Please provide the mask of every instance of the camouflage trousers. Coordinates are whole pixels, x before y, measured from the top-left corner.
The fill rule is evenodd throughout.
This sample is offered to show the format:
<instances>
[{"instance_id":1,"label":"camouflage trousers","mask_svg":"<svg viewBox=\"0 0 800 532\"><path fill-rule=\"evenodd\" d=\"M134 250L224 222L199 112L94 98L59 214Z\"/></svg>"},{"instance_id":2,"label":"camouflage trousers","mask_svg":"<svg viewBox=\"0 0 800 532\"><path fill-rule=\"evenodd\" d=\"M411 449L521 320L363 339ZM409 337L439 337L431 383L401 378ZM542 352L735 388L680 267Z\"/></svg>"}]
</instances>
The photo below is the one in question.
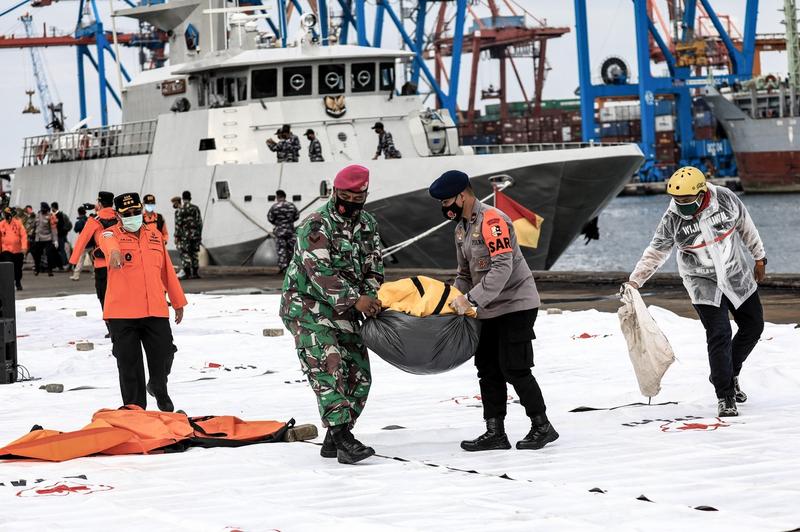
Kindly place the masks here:
<instances>
[{"instance_id":1,"label":"camouflage trousers","mask_svg":"<svg viewBox=\"0 0 800 532\"><path fill-rule=\"evenodd\" d=\"M200 247L200 240L193 240L181 239L176 245L180 255L182 267L185 271L188 271L199 268L199 264L198 255Z\"/></svg>"},{"instance_id":2,"label":"camouflage trousers","mask_svg":"<svg viewBox=\"0 0 800 532\"><path fill-rule=\"evenodd\" d=\"M276 236L276 249L279 269L283 270L288 267L293 254L296 241L296 235L293 233L285 236Z\"/></svg>"},{"instance_id":3,"label":"camouflage trousers","mask_svg":"<svg viewBox=\"0 0 800 532\"><path fill-rule=\"evenodd\" d=\"M371 373L367 349L363 344L360 335L314 324L299 323L288 319L283 321L294 337L301 367L317 397L320 416L324 427L347 425L352 428L365 407L371 384Z\"/></svg>"}]
</instances>

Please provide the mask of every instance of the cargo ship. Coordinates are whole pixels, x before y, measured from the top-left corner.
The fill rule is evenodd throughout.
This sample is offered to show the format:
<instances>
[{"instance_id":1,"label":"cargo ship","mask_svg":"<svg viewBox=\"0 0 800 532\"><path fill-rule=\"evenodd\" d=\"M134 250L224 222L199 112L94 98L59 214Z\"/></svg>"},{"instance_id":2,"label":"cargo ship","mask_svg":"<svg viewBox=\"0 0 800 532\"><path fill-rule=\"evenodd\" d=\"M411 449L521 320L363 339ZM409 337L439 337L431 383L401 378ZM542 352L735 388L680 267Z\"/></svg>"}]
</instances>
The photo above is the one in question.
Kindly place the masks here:
<instances>
[{"instance_id":1,"label":"cargo ship","mask_svg":"<svg viewBox=\"0 0 800 532\"><path fill-rule=\"evenodd\" d=\"M729 92L724 94L712 89L706 89L705 100L724 129L734 151L742 186L747 193L773 193L800 192L800 117L791 112L791 100L780 85L776 90L754 90L747 92Z\"/></svg>"}]
</instances>

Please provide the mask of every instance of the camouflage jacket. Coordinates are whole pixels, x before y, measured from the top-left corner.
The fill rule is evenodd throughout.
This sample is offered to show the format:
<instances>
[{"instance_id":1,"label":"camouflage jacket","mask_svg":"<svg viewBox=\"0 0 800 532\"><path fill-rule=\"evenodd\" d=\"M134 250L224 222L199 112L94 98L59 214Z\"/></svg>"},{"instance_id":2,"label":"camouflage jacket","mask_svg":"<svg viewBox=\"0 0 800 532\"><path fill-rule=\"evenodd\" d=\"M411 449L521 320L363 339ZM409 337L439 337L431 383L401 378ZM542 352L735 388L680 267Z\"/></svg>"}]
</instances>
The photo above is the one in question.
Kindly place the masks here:
<instances>
[{"instance_id":1,"label":"camouflage jacket","mask_svg":"<svg viewBox=\"0 0 800 532\"><path fill-rule=\"evenodd\" d=\"M180 208L175 211L175 237L176 241L198 241L202 239L202 230L203 226L202 217L200 210L197 206L186 201Z\"/></svg>"},{"instance_id":2,"label":"camouflage jacket","mask_svg":"<svg viewBox=\"0 0 800 532\"><path fill-rule=\"evenodd\" d=\"M290 138L281 140L279 142L270 144L267 145L269 149L277 154L277 162L299 162L299 154L301 147L300 142L297 136L292 134Z\"/></svg>"},{"instance_id":3,"label":"camouflage jacket","mask_svg":"<svg viewBox=\"0 0 800 532\"><path fill-rule=\"evenodd\" d=\"M293 223L299 219L299 213L296 207L292 202L280 201L272 205L268 212L268 220L274 227L273 234L277 237L284 237L293 235L295 231Z\"/></svg>"},{"instance_id":4,"label":"camouflage jacket","mask_svg":"<svg viewBox=\"0 0 800 532\"><path fill-rule=\"evenodd\" d=\"M383 153L385 159L401 158L401 154L394 145L392 134L387 131L385 131L379 135L379 141L376 153L377 157Z\"/></svg>"},{"instance_id":5,"label":"camouflage jacket","mask_svg":"<svg viewBox=\"0 0 800 532\"><path fill-rule=\"evenodd\" d=\"M306 218L297 228L297 243L285 276L280 314L283 319L297 321L300 325L323 326L357 333L359 314L353 307L361 295L375 297L384 277L384 271L379 233L376 220L371 214L362 211L359 219L354 221L345 219L333 211L334 198Z\"/></svg>"},{"instance_id":6,"label":"camouflage jacket","mask_svg":"<svg viewBox=\"0 0 800 532\"><path fill-rule=\"evenodd\" d=\"M322 154L322 148L319 139L315 138L314 140L310 141L309 148L309 158L311 162L324 162L324 158Z\"/></svg>"}]
</instances>

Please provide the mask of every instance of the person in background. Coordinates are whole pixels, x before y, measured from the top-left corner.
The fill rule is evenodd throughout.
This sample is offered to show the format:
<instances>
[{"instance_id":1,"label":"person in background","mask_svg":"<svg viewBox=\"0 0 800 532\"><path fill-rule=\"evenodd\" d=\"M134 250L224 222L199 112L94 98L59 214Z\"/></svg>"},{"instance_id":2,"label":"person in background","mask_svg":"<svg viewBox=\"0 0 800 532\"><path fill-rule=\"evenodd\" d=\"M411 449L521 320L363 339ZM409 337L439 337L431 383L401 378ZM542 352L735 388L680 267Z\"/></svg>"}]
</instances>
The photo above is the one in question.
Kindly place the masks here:
<instances>
[{"instance_id":1,"label":"person in background","mask_svg":"<svg viewBox=\"0 0 800 532\"><path fill-rule=\"evenodd\" d=\"M33 237L35 233L36 215L31 205L26 205L22 212L20 213L21 219L25 227L26 231L28 235L29 243L29 253L32 249Z\"/></svg>"},{"instance_id":2,"label":"person in background","mask_svg":"<svg viewBox=\"0 0 800 532\"><path fill-rule=\"evenodd\" d=\"M162 215L156 212L156 200L153 194L148 194L143 197L144 209L143 219L145 224L155 225L156 229L162 234L162 238L166 246L169 234L165 221Z\"/></svg>"},{"instance_id":3,"label":"person in background","mask_svg":"<svg viewBox=\"0 0 800 532\"><path fill-rule=\"evenodd\" d=\"M373 158L374 161L379 158L382 153L385 159L398 159L402 157L401 154L394 145L392 134L385 130L383 123L377 121L372 127L379 139L377 150Z\"/></svg>"},{"instance_id":4,"label":"person in background","mask_svg":"<svg viewBox=\"0 0 800 532\"><path fill-rule=\"evenodd\" d=\"M89 256L94 250L94 243L92 243L91 247L88 246L84 249L79 258L73 266L73 273L70 278L72 281L79 281L81 272L87 256ZM74 226L73 230L76 234L80 235L84 228L88 219L86 207L80 206L77 210L78 214Z\"/></svg>"},{"instance_id":5,"label":"person in background","mask_svg":"<svg viewBox=\"0 0 800 532\"><path fill-rule=\"evenodd\" d=\"M34 242L32 253L34 260L34 275L37 277L42 270L42 256L46 254L47 258L47 270L48 276L53 277L53 267L59 264L59 258L54 243L57 237L57 222L56 217L52 215L50 207L46 202L41 202L40 210L36 217L34 231Z\"/></svg>"},{"instance_id":6,"label":"person in background","mask_svg":"<svg viewBox=\"0 0 800 532\"><path fill-rule=\"evenodd\" d=\"M57 221L57 229L56 233L57 239L57 249L59 260L57 267L61 272L68 263L67 260L66 246L68 239L68 235L73 226L73 225L67 214L64 213L59 210L59 204L56 202L51 202L51 210Z\"/></svg>"},{"instance_id":7,"label":"person in background","mask_svg":"<svg viewBox=\"0 0 800 532\"><path fill-rule=\"evenodd\" d=\"M276 201L270 208L268 212L268 221L274 226L273 233L276 240L276 247L278 262L279 272L283 273L287 268L293 252L296 240L294 223L299 219L299 212L294 204L286 201L286 194L282 189L276 192Z\"/></svg>"},{"instance_id":8,"label":"person in background","mask_svg":"<svg viewBox=\"0 0 800 532\"><path fill-rule=\"evenodd\" d=\"M532 374L534 330L540 299L532 274L522 253L510 218L500 210L484 204L477 199L464 172L453 170L441 175L429 188L430 195L440 201L444 218L457 222L454 235L458 267L454 285L462 294L450 304L458 314L463 315L472 307L476 307L481 326L479 345L475 354L486 432L475 439L461 442L461 448L467 451L481 451L512 448L503 427L507 409L507 383L512 385L531 423L531 429L525 437L516 443L516 449L538 450L559 437L546 415L546 407L540 387Z\"/></svg>"},{"instance_id":9,"label":"person in background","mask_svg":"<svg viewBox=\"0 0 800 532\"><path fill-rule=\"evenodd\" d=\"M333 194L329 201L308 216L297 229L297 243L284 279L282 300L279 313L286 327L293 335L301 367L316 395L323 426L328 428L320 453L323 458L337 458L340 463L352 464L373 456L375 450L360 443L351 432L366 403L371 384L371 376L368 352L361 338L359 322L363 315L374 316L381 311L381 303L376 296L384 277L384 270L379 233L375 218L363 210L368 191L369 169L358 165L351 165L342 169L335 177Z\"/></svg>"},{"instance_id":10,"label":"person in background","mask_svg":"<svg viewBox=\"0 0 800 532\"><path fill-rule=\"evenodd\" d=\"M0 261L5 262L11 262L14 267L15 286L18 291L24 290L21 284L24 257L28 250L28 235L22 222L15 215L15 209L7 207L3 209L3 218L0 222Z\"/></svg>"},{"instance_id":11,"label":"person in background","mask_svg":"<svg viewBox=\"0 0 800 532\"><path fill-rule=\"evenodd\" d=\"M320 141L316 137L314 130L308 128L305 133L306 138L309 142L309 146L308 150L309 154L309 158L311 162L324 162L324 158L322 153L322 149Z\"/></svg>"},{"instance_id":12,"label":"person in background","mask_svg":"<svg viewBox=\"0 0 800 532\"><path fill-rule=\"evenodd\" d=\"M668 260L673 248L677 247L678 270L706 333L711 382L715 389L719 416L738 416L737 403L743 403L748 399L738 383L743 364L758 342L764 327L763 311L758 292L758 284L764 280L767 261L765 249L757 229L745 206L736 194L726 188L707 183L705 176L699 169L690 166L678 169L667 182L667 193L672 198L651 241L631 274L627 284L638 290ZM738 327L737 333L733 336L728 314L732 315ZM752 270L747 259L753 259L756 263Z\"/></svg>"},{"instance_id":13,"label":"person in background","mask_svg":"<svg viewBox=\"0 0 800 532\"><path fill-rule=\"evenodd\" d=\"M287 157L286 162L299 162L299 154L301 149L301 145L298 137L292 133L290 124L284 124L282 128L283 136L287 144Z\"/></svg>"},{"instance_id":14,"label":"person in background","mask_svg":"<svg viewBox=\"0 0 800 532\"><path fill-rule=\"evenodd\" d=\"M155 396L160 411L174 412L174 405L168 393L167 384L168 366L174 353L173 339L169 319L169 304L175 310L175 324L180 324L187 301L160 234L153 225L143 224L143 206L137 193L127 193L116 197L114 203L119 223L103 231L98 245L108 258L109 270L104 318L109 324L113 346L112 353L116 359L123 405L135 404L146 410L148 392ZM144 347L149 373L149 382L145 382L142 347Z\"/></svg>"},{"instance_id":15,"label":"person in background","mask_svg":"<svg viewBox=\"0 0 800 532\"><path fill-rule=\"evenodd\" d=\"M180 254L183 270L179 278L190 279L199 279L199 262L198 255L202 240L202 232L203 224L200 209L191 202L191 193L187 190L182 193L183 204L177 211L175 215L175 243Z\"/></svg>"},{"instance_id":16,"label":"person in background","mask_svg":"<svg viewBox=\"0 0 800 532\"><path fill-rule=\"evenodd\" d=\"M92 249L94 272L94 280L96 295L103 309L104 308L108 274L107 263L107 258L97 246L103 232L112 227L117 223L116 215L112 207L114 198L113 193L106 191L99 191L95 208L96 213L88 219L77 239L69 263L76 266L85 249Z\"/></svg>"}]
</instances>

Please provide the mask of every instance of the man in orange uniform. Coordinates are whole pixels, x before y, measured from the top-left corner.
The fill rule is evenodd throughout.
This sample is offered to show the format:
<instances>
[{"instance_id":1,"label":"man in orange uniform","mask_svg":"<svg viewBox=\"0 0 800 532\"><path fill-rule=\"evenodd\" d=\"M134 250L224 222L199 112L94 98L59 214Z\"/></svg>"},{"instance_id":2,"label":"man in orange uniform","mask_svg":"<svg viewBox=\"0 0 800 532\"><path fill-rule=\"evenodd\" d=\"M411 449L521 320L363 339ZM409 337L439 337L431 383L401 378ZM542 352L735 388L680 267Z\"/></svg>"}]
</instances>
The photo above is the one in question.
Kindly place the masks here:
<instances>
[{"instance_id":1,"label":"man in orange uniform","mask_svg":"<svg viewBox=\"0 0 800 532\"><path fill-rule=\"evenodd\" d=\"M116 225L117 218L113 208L114 195L110 192L99 191L96 207L96 214L87 220L83 229L76 240L69 262L74 266L81 258L85 248L96 248L93 255L95 276L95 289L102 308L104 304L107 280L107 260L96 247L104 230Z\"/></svg>"},{"instance_id":2,"label":"man in orange uniform","mask_svg":"<svg viewBox=\"0 0 800 532\"><path fill-rule=\"evenodd\" d=\"M13 263L14 267L15 283L17 290L22 290L21 280L24 257L28 250L28 238L27 233L21 221L16 217L13 209L6 207L3 211L3 219L0 223L0 261Z\"/></svg>"},{"instance_id":3,"label":"man in orange uniform","mask_svg":"<svg viewBox=\"0 0 800 532\"><path fill-rule=\"evenodd\" d=\"M158 231L162 233L163 240L165 244L168 242L168 230L164 219L162 215L156 212L156 200L153 194L148 194L143 197L144 209L144 223L147 224L154 225Z\"/></svg>"},{"instance_id":4,"label":"man in orange uniform","mask_svg":"<svg viewBox=\"0 0 800 532\"><path fill-rule=\"evenodd\" d=\"M173 411L174 407L167 390L168 365L174 352L173 341L169 320L169 310L165 290L175 311L175 323L179 324L182 320L186 299L164 244L161 233L152 226L143 223L143 206L137 193L127 193L116 197L114 203L119 223L103 231L98 245L108 259L108 284L104 312L111 334L114 355L117 360L123 405L134 404L146 409L148 389L155 397L160 411ZM150 380L146 386L142 354L142 345L146 354Z\"/></svg>"}]
</instances>

